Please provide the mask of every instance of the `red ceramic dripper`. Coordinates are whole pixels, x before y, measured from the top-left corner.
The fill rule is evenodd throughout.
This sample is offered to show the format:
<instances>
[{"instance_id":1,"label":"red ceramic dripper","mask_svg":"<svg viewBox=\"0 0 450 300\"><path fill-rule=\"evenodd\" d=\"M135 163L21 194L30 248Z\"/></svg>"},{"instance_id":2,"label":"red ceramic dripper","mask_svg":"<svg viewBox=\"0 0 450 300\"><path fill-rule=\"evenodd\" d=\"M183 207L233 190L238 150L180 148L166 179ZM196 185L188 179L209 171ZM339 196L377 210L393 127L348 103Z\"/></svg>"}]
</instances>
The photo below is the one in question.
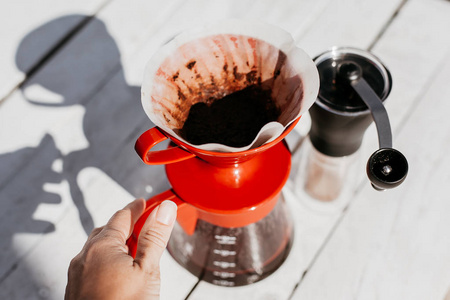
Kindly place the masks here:
<instances>
[{"instance_id":1,"label":"red ceramic dripper","mask_svg":"<svg viewBox=\"0 0 450 300\"><path fill-rule=\"evenodd\" d=\"M169 138L176 143L167 149L158 151L150 151L153 146L170 137L158 128L153 128L141 135L136 143L136 151L146 164L166 164L166 174L173 188L148 200L146 210L135 226L132 236L127 242L131 255L135 255L138 236L145 221L152 210L164 200L173 200L178 206L178 222L188 234L193 234L198 218L215 225L230 228L246 226L264 218L274 207L279 197L281 190L288 178L290 170L290 153L283 139L295 126L300 119L296 119L276 140L257 148L237 153L219 153L194 148L172 137Z\"/></svg>"},{"instance_id":2,"label":"red ceramic dripper","mask_svg":"<svg viewBox=\"0 0 450 300\"><path fill-rule=\"evenodd\" d=\"M173 257L188 270L211 283L228 286L246 284L262 279L279 267L289 251L292 238L292 223L283 201L279 201L281 190L288 178L291 164L291 154L283 139L296 125L302 113L306 112L316 98L319 84L316 67L307 54L296 46L290 34L279 28L264 23L240 20L229 20L183 33L158 50L146 66L141 93L142 105L150 120L157 126L142 134L136 143L136 151L146 164L165 164L167 176L173 188L148 200L146 211L137 223L131 236L127 243L131 254L135 255L138 237L146 218L158 204L167 199L173 200L179 208L176 224L168 248ZM249 87L255 87L270 93L269 97L279 113L277 120L267 122L252 141L239 148L209 141L196 146L181 135L192 107L198 103L211 107L225 97ZM151 151L152 147L168 138L172 143L167 150ZM237 118L231 111L227 116ZM240 124L236 130L243 130Z\"/></svg>"},{"instance_id":3,"label":"red ceramic dripper","mask_svg":"<svg viewBox=\"0 0 450 300\"><path fill-rule=\"evenodd\" d=\"M193 274L204 280L217 285L230 286L245 285L265 278L277 269L288 255L292 242L293 223L284 202L279 200L281 191L290 174L291 154L283 139L297 124L298 118L277 139L258 148L236 153L220 153L202 150L191 147L167 135L159 129L153 128L141 135L136 144L136 149L142 159L149 164L166 163L166 173L172 188L148 200L145 212L136 223L132 234L127 242L130 255L135 256L140 232L150 213L164 200L172 200L178 205L177 222L168 245L168 249L174 259ZM150 151L153 146L169 137L174 143L167 149L159 151ZM254 256L256 250L259 254Z\"/></svg>"}]
</instances>

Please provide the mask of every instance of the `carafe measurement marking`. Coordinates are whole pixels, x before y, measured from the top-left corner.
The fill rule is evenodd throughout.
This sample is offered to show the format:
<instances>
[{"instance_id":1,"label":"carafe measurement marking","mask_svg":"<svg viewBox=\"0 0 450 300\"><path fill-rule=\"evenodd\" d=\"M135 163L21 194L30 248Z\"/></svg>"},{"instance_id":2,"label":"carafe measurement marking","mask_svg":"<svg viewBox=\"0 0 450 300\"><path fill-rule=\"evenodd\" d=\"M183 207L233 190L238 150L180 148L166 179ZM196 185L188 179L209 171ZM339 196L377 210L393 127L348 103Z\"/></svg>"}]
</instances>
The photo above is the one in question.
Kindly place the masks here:
<instances>
[{"instance_id":1,"label":"carafe measurement marking","mask_svg":"<svg viewBox=\"0 0 450 300\"><path fill-rule=\"evenodd\" d=\"M213 274L213 275L224 279L229 278L233 278L237 275L235 273L227 272L214 271Z\"/></svg>"},{"instance_id":2,"label":"carafe measurement marking","mask_svg":"<svg viewBox=\"0 0 450 300\"><path fill-rule=\"evenodd\" d=\"M230 281L224 280L213 280L213 284L219 285L222 286L234 286L235 284L235 283Z\"/></svg>"},{"instance_id":3,"label":"carafe measurement marking","mask_svg":"<svg viewBox=\"0 0 450 300\"><path fill-rule=\"evenodd\" d=\"M236 251L224 250L219 249L215 249L214 248L213 253L219 255L223 257L234 256L236 255Z\"/></svg>"},{"instance_id":4,"label":"carafe measurement marking","mask_svg":"<svg viewBox=\"0 0 450 300\"><path fill-rule=\"evenodd\" d=\"M234 245L236 242L236 237L221 235L215 235L215 239L217 240L217 243L224 245Z\"/></svg>"},{"instance_id":5,"label":"carafe measurement marking","mask_svg":"<svg viewBox=\"0 0 450 300\"><path fill-rule=\"evenodd\" d=\"M232 262L219 261L215 261L214 260L213 265L219 267L223 269L232 268L236 267L236 264Z\"/></svg>"}]
</instances>

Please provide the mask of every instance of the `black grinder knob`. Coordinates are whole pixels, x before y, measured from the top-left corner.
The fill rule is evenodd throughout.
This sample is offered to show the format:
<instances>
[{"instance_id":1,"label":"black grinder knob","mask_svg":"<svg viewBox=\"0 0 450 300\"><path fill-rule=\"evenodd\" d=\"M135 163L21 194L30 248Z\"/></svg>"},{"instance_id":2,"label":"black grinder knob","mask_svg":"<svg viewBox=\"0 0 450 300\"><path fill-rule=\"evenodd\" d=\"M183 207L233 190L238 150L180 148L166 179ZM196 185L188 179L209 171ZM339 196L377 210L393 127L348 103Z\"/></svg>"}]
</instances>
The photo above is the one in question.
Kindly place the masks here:
<instances>
[{"instance_id":1,"label":"black grinder knob","mask_svg":"<svg viewBox=\"0 0 450 300\"><path fill-rule=\"evenodd\" d=\"M389 121L386 109L380 99L363 77L363 72L361 67L356 63L352 61L342 61L338 66L338 78L343 81L347 81L364 102L370 110L372 117L375 122L377 128L379 140L379 149L372 154L367 163L367 175L373 186L376 190L383 190L396 187L404 181L408 172L408 164L404 155L397 150L392 148L392 135Z\"/></svg>"},{"instance_id":2,"label":"black grinder knob","mask_svg":"<svg viewBox=\"0 0 450 300\"><path fill-rule=\"evenodd\" d=\"M408 172L408 164L404 155L396 149L390 148L380 148L372 154L367 163L367 173L373 187L377 190L383 190L396 187L404 181Z\"/></svg>"}]
</instances>

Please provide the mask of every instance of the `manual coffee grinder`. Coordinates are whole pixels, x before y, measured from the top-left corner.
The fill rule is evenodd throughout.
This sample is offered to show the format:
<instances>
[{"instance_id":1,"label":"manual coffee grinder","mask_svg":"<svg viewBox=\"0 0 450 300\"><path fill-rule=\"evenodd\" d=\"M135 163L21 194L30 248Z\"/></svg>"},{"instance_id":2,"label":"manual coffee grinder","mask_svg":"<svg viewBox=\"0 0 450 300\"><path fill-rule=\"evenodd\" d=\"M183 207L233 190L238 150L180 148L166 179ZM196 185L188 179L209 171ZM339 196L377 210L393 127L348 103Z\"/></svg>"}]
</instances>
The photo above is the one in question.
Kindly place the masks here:
<instances>
[{"instance_id":1,"label":"manual coffee grinder","mask_svg":"<svg viewBox=\"0 0 450 300\"><path fill-rule=\"evenodd\" d=\"M236 286L249 284L265 278L279 267L289 253L293 236L293 226L291 217L280 192L289 177L292 155L283 139L296 125L301 115L307 111L317 96L319 81L316 67L311 59L293 43L292 36L280 29L266 24L232 20L182 34L163 47L147 65L142 88L142 101L144 109L156 126L140 136L136 143L136 151L146 164L164 164L171 189L148 200L146 211L138 221L128 242L130 254L134 256L139 233L148 215L158 204L167 199L174 201L178 206L178 216L167 250L179 264L204 281L223 286ZM277 119L264 125L254 139L247 145L238 147L214 143L195 145L183 137L183 129L190 110L198 103L210 108L225 96L244 90L249 87L256 87L269 92L280 114ZM153 146L168 139L172 142L166 150L150 151ZM237 117L231 113L230 119Z\"/></svg>"},{"instance_id":2,"label":"manual coffee grinder","mask_svg":"<svg viewBox=\"0 0 450 300\"><path fill-rule=\"evenodd\" d=\"M376 190L383 190L393 188L401 184L406 177L408 170L407 160L399 151L392 148L392 135L389 120L383 103L391 92L392 80L390 73L377 57L366 51L353 48L333 48L333 49L317 56L314 60L319 72L320 82L320 88L318 98L309 111L311 118L311 129L301 148L299 167L294 182L296 195L310 205L323 209L334 207L331 203L336 203L335 207L343 208L346 204L357 184L359 151L366 129L374 120L378 133L379 149L372 154L367 163L366 168L367 174L372 185Z\"/></svg>"}]
</instances>

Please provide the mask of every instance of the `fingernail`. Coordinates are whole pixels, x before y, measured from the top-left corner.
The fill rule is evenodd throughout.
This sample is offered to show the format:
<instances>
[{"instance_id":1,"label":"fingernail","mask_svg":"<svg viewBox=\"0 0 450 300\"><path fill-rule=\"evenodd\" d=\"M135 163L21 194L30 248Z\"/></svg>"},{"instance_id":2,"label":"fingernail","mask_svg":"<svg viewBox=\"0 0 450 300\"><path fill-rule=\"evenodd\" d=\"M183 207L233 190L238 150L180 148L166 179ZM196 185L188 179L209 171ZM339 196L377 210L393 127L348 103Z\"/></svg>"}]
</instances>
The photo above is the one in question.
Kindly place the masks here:
<instances>
[{"instance_id":1,"label":"fingernail","mask_svg":"<svg viewBox=\"0 0 450 300\"><path fill-rule=\"evenodd\" d=\"M169 200L164 200L160 205L157 212L156 220L161 223L167 225L171 225L174 221L176 219L177 205L173 202Z\"/></svg>"}]
</instances>

